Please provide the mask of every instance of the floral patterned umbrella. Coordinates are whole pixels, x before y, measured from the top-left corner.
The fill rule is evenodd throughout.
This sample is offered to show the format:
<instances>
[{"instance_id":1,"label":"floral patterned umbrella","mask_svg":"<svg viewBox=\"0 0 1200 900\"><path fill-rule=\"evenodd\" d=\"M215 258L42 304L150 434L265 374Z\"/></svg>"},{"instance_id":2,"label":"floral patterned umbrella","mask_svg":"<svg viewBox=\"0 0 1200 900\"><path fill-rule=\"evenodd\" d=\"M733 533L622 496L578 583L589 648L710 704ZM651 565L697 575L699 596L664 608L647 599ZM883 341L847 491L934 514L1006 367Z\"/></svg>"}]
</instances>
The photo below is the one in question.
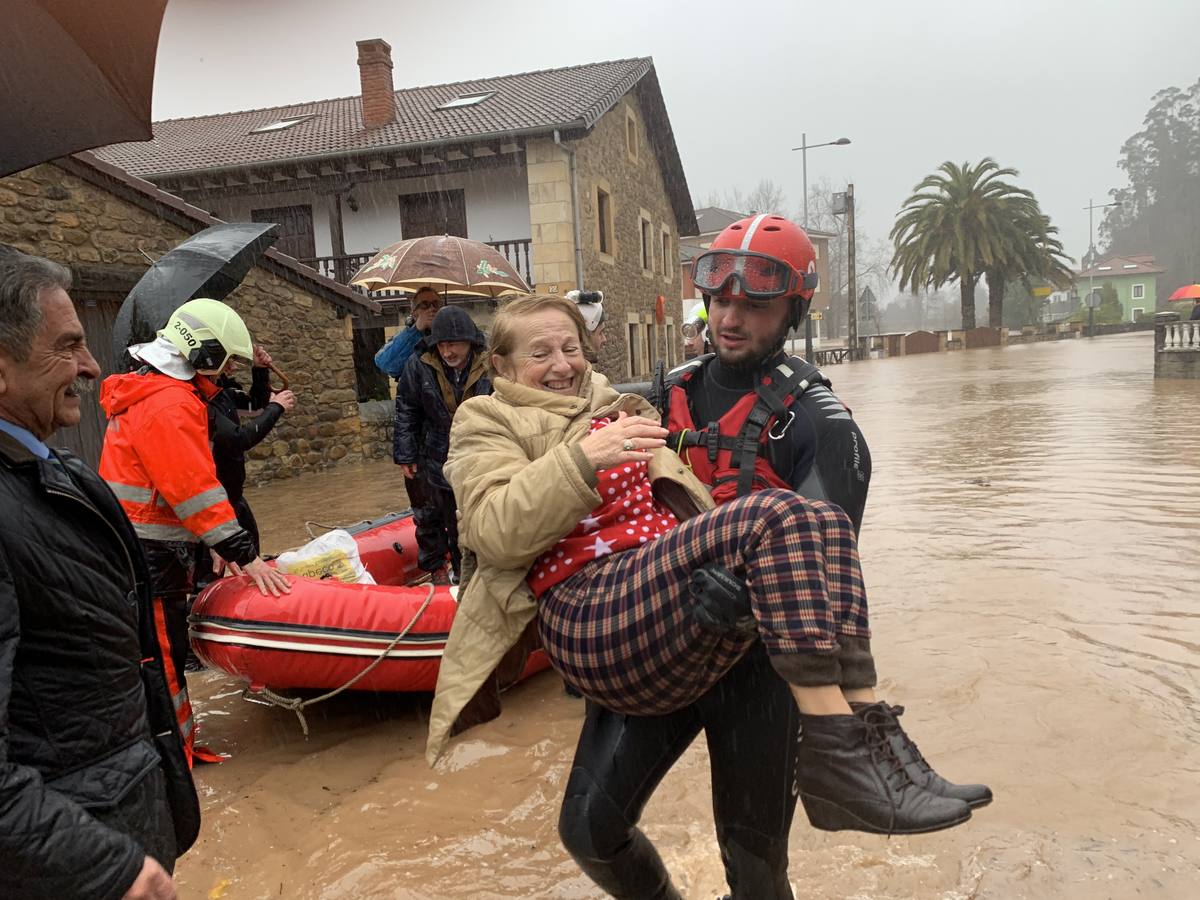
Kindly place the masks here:
<instances>
[{"instance_id":1,"label":"floral patterned umbrella","mask_svg":"<svg viewBox=\"0 0 1200 900\"><path fill-rule=\"evenodd\" d=\"M486 244L450 235L415 238L401 241L379 251L351 279L352 284L370 290L403 290L413 292L427 286L440 292L490 297L529 292L530 288L502 254Z\"/></svg>"}]
</instances>

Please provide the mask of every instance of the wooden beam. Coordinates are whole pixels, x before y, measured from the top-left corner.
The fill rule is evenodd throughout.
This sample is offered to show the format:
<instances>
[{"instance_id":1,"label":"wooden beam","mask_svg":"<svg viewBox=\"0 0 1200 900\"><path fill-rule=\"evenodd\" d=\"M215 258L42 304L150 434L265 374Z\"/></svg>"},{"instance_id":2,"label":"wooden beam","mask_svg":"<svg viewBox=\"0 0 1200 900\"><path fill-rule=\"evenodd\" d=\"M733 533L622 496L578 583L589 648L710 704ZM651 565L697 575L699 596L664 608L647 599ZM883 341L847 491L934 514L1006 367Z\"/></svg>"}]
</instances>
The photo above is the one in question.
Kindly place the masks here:
<instances>
[{"instance_id":1,"label":"wooden beam","mask_svg":"<svg viewBox=\"0 0 1200 900\"><path fill-rule=\"evenodd\" d=\"M70 294L88 294L97 293L118 295L122 300L145 274L145 269L127 266L84 264L72 265L73 284Z\"/></svg>"}]
</instances>

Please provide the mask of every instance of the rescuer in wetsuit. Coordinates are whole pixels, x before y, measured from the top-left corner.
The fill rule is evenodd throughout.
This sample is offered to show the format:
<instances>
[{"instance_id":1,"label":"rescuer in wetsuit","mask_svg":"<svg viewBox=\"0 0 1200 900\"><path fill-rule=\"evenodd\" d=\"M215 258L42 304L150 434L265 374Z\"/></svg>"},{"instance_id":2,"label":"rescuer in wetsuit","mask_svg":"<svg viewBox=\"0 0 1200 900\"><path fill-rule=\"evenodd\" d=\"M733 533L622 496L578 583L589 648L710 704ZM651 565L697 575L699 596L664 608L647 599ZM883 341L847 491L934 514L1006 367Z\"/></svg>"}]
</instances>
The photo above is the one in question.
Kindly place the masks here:
<instances>
[{"instance_id":1,"label":"rescuer in wetsuit","mask_svg":"<svg viewBox=\"0 0 1200 900\"><path fill-rule=\"evenodd\" d=\"M710 337L716 353L693 360L669 374L664 419L670 446L678 450L720 503L765 487L789 487L805 496L838 503L860 528L871 471L870 453L860 430L814 366L783 353L785 334L803 320L815 286L815 255L804 231L778 216L756 216L731 225L697 261L696 282L707 295ZM787 875L787 840L799 789L799 716L794 701L759 643L698 702L659 718L621 715L590 702L565 796L559 830L565 846L587 874L614 897L665 900L680 897L655 849L636 825L650 794L702 729L709 749L716 833L733 898L793 898ZM982 806L992 798L983 785L950 785L931 771L896 722L888 736L908 772L924 789ZM697 592L697 613L732 628L746 612L735 601L713 610L710 592ZM854 710L869 707L894 719L896 708L876 703L871 691L846 692ZM795 293L755 297L751 292L756 278L791 286ZM778 295L790 302L781 325L763 329ZM860 663L875 679L868 650Z\"/></svg>"}]
</instances>

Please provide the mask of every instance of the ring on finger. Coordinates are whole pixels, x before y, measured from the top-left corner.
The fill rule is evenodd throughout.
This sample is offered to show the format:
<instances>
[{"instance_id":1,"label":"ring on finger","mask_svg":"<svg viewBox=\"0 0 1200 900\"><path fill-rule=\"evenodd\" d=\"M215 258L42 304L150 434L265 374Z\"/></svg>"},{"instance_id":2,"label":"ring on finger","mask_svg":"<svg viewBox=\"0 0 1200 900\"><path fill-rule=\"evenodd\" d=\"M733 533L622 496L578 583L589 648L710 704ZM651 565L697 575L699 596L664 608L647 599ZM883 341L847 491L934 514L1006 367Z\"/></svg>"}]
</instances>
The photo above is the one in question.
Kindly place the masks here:
<instances>
[{"instance_id":1,"label":"ring on finger","mask_svg":"<svg viewBox=\"0 0 1200 900\"><path fill-rule=\"evenodd\" d=\"M634 448L634 444L632 439L625 439L622 446L624 451L632 451Z\"/></svg>"}]
</instances>

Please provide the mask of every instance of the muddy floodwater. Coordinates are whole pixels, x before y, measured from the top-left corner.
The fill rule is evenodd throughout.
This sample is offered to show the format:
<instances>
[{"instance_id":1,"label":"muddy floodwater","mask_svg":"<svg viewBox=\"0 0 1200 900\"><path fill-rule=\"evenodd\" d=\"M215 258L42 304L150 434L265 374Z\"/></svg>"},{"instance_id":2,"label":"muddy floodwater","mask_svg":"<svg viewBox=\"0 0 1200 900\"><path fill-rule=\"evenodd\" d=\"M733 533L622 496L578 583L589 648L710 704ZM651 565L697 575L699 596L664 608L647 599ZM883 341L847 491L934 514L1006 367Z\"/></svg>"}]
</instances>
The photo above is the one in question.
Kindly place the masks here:
<instances>
[{"instance_id":1,"label":"muddy floodwater","mask_svg":"<svg viewBox=\"0 0 1200 900\"><path fill-rule=\"evenodd\" d=\"M862 362L827 370L868 437L875 469L861 543L883 696L906 707L905 725L947 778L988 782L998 798L962 828L899 839L814 831L799 811L792 831L790 875L798 898L1195 898L1200 889L1200 382L1154 381L1151 336L1141 334ZM428 698L347 694L310 710L307 741L291 713L244 702L234 680L210 671L190 678L206 743L233 756L227 763L196 770L205 815L201 840L177 867L183 898L589 898L602 896L578 871L558 843L555 820L583 711L549 671L508 693L501 718L460 736L437 771L423 761ZM348 522L404 505L401 479L391 463L375 463L252 490L267 550L278 551L304 540L303 521ZM689 750L650 803L643 821L687 898L713 898L726 890L709 809L706 751L701 740Z\"/></svg>"}]
</instances>

